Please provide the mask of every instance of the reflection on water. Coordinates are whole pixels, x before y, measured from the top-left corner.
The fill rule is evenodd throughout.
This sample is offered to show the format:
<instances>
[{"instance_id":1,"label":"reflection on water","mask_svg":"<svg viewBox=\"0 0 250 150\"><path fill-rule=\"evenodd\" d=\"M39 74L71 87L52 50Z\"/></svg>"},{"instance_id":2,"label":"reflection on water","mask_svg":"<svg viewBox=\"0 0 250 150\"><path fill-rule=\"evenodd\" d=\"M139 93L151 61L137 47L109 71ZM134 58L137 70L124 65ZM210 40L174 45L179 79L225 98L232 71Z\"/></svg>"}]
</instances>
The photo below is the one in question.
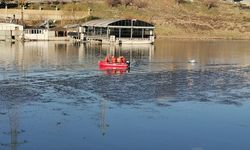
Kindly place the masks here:
<instances>
[{"instance_id":1,"label":"reflection on water","mask_svg":"<svg viewBox=\"0 0 250 150\"><path fill-rule=\"evenodd\" d=\"M156 42L157 49L154 54L154 60L152 61L159 62L169 62L168 66L167 64L168 69L175 69L185 64L185 68L192 69L194 68L194 66L186 63L189 60L195 59L199 63L195 67L201 66L204 68L204 66L220 66L231 65L229 66L236 65L250 65L249 53L250 55L250 46L248 41L224 41L218 40L220 41L213 40L209 41L183 40L171 40L167 42L163 39Z\"/></svg>"},{"instance_id":2,"label":"reflection on water","mask_svg":"<svg viewBox=\"0 0 250 150\"><path fill-rule=\"evenodd\" d=\"M246 150L250 147L248 140L250 133L250 118L245 114L249 114L250 80L250 44L246 41L202 41L170 40L160 39L153 45L130 45L116 46L62 42L36 42L14 43L0 43L0 144L0 149L24 150L29 149L104 149L142 149L146 150L157 149L187 149L218 150L222 149L233 150L237 149ZM104 72L98 69L98 61L104 58L107 54L118 56L122 55L131 61L131 68L129 72ZM193 58L198 63L187 63Z\"/></svg>"},{"instance_id":3,"label":"reflection on water","mask_svg":"<svg viewBox=\"0 0 250 150\"><path fill-rule=\"evenodd\" d=\"M97 69L97 64L98 60L103 59L108 54L119 56L123 55L132 62L132 69L154 71L168 70L185 69L194 69L196 68L203 69L207 67L222 66L231 66L238 65L242 66L250 64L249 53L250 53L248 41L187 41L183 40L179 41L171 40L158 40L155 45L126 45L120 46L98 45L97 44L91 45L86 45L78 43L52 42L39 42L13 43L0 43L1 48L0 53L0 70L3 74L7 72L18 72L24 74L28 72L50 71L67 70ZM190 60L195 60L199 63L193 64L187 63Z\"/></svg>"},{"instance_id":4,"label":"reflection on water","mask_svg":"<svg viewBox=\"0 0 250 150\"><path fill-rule=\"evenodd\" d=\"M0 65L1 77L5 79L8 73L17 73L21 75L25 75L28 73L32 73L56 71L84 70L96 70L98 60L103 59L107 54L111 54L116 56L120 56L122 55L131 60L140 59L150 60L154 51L154 45L148 45L140 46L136 45L124 46L111 46L111 47L103 45L87 45L78 43L52 42L27 42L25 43L0 43L2 48L0 51Z\"/></svg>"}]
</instances>

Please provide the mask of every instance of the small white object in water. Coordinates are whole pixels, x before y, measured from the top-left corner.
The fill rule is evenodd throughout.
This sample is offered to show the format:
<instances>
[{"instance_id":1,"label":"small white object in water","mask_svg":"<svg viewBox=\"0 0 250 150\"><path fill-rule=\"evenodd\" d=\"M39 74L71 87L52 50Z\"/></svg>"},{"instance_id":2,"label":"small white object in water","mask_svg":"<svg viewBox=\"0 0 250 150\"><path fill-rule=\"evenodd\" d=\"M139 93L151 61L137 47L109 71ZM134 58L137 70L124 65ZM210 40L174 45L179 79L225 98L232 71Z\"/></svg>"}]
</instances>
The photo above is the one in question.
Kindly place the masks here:
<instances>
[{"instance_id":1,"label":"small white object in water","mask_svg":"<svg viewBox=\"0 0 250 150\"><path fill-rule=\"evenodd\" d=\"M194 59L190 60L189 59L188 63L196 63L196 60Z\"/></svg>"}]
</instances>

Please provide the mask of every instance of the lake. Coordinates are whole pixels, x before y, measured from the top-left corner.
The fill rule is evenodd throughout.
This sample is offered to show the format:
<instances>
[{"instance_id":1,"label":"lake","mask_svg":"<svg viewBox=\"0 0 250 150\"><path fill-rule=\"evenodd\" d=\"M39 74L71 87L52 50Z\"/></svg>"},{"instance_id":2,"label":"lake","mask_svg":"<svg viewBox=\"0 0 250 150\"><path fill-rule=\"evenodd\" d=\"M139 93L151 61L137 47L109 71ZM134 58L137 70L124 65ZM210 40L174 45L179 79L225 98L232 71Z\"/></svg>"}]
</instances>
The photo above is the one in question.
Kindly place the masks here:
<instances>
[{"instance_id":1,"label":"lake","mask_svg":"<svg viewBox=\"0 0 250 150\"><path fill-rule=\"evenodd\" d=\"M154 149L159 150L250 150L250 144L250 60L250 41L220 40L180 40L158 39L154 45L125 45L119 46L62 42L34 42L16 43L0 42L0 150L63 150L76 149L99 150L150 150ZM131 62L131 69L126 71L114 70L99 70L98 61L104 58L107 54L118 56L123 55ZM195 60L194 64L189 62Z\"/></svg>"}]
</instances>

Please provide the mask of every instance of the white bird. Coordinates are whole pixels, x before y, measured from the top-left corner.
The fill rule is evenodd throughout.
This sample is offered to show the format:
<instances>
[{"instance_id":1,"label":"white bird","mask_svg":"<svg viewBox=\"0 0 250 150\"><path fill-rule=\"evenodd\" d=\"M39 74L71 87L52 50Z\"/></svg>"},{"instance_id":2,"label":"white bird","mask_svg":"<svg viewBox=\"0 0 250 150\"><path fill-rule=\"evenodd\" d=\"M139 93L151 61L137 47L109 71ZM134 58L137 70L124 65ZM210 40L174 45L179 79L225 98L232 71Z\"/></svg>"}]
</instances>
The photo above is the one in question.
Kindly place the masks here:
<instances>
[{"instance_id":1,"label":"white bird","mask_svg":"<svg viewBox=\"0 0 250 150\"><path fill-rule=\"evenodd\" d=\"M190 60L189 59L188 63L196 63L196 60L194 59Z\"/></svg>"}]
</instances>

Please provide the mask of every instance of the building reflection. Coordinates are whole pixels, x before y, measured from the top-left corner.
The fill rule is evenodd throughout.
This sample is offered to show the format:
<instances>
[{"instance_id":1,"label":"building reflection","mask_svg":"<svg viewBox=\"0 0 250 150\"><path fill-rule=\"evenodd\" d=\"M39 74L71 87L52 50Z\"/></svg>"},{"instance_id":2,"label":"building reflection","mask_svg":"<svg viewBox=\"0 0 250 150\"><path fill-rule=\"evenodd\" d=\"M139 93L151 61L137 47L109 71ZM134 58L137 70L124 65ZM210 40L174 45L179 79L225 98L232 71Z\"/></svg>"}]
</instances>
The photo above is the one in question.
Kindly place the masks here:
<instances>
[{"instance_id":1,"label":"building reflection","mask_svg":"<svg viewBox=\"0 0 250 150\"><path fill-rule=\"evenodd\" d=\"M149 60L153 57L154 51L154 45L149 44L145 44L141 45L141 44L134 45L130 44L124 45L111 45L103 44L105 45L97 44L85 44L84 47L85 51L89 54L93 56L98 56L104 57L109 54L117 57L118 56L123 56L129 59L149 59ZM94 55L93 54L94 51Z\"/></svg>"},{"instance_id":2,"label":"building reflection","mask_svg":"<svg viewBox=\"0 0 250 150\"><path fill-rule=\"evenodd\" d=\"M30 71L36 70L57 69L93 68L96 68L98 60L103 59L108 54L118 56L123 55L131 61L136 60L145 60L148 62L147 66L153 70L165 70L185 69L204 68L204 66L215 65L250 65L249 52L249 47L247 42L241 41L199 41L171 40L161 39L156 41L155 45L146 44L140 45L108 45L75 43L65 42L38 42L12 43L0 42L1 49L0 52L0 65L3 71L2 77L6 78L10 72L16 71L22 75L26 75ZM193 65L187 62L192 59L196 60L198 63Z\"/></svg>"},{"instance_id":3,"label":"building reflection","mask_svg":"<svg viewBox=\"0 0 250 150\"><path fill-rule=\"evenodd\" d=\"M154 46L149 44L143 45L121 45L123 46L116 45L116 46L92 44L73 43L67 42L41 42L30 42L9 44L5 43L0 44L4 48L0 50L0 65L3 69L5 74L5 79L8 73L8 72L12 72L19 73L24 76L30 71L39 70L37 71L49 69L48 70L84 68L97 68L97 64L98 60L102 59L108 54L118 56L122 55L130 60L141 59L151 60L154 55Z\"/></svg>"},{"instance_id":4,"label":"building reflection","mask_svg":"<svg viewBox=\"0 0 250 150\"><path fill-rule=\"evenodd\" d=\"M104 136L106 135L107 131L107 129L109 126L107 122L107 110L108 112L107 105L108 101L104 99L103 99L101 100L100 101L100 125L99 125L101 130L101 134Z\"/></svg>"},{"instance_id":5,"label":"building reflection","mask_svg":"<svg viewBox=\"0 0 250 150\"><path fill-rule=\"evenodd\" d=\"M135 62L138 60L146 60L147 62L151 60L153 56L154 52L154 45L148 44L140 45L110 45L92 44L89 44L85 45L85 50L91 52L92 56L95 57L96 57L100 60L103 60L105 56L110 55L110 56L114 56L117 58L120 56L124 56L125 58L131 62ZM116 68L116 69L108 67L110 68L108 68L103 67L98 69L102 71L107 75L113 75L117 74L118 75L122 75L130 71L130 68ZM93 56L92 52L95 52Z\"/></svg>"},{"instance_id":6,"label":"building reflection","mask_svg":"<svg viewBox=\"0 0 250 150\"><path fill-rule=\"evenodd\" d=\"M9 123L9 130L6 132L2 132L6 135L5 136L9 137L9 141L8 139L7 142L2 142L1 140L1 147L10 148L10 150L17 150L19 145L27 143L27 141L25 140L21 140L20 138L21 134L25 132L24 130L20 129L19 122L19 106L18 102L15 101L11 102L3 102L0 106L5 108L1 111L6 111Z\"/></svg>"}]
</instances>

